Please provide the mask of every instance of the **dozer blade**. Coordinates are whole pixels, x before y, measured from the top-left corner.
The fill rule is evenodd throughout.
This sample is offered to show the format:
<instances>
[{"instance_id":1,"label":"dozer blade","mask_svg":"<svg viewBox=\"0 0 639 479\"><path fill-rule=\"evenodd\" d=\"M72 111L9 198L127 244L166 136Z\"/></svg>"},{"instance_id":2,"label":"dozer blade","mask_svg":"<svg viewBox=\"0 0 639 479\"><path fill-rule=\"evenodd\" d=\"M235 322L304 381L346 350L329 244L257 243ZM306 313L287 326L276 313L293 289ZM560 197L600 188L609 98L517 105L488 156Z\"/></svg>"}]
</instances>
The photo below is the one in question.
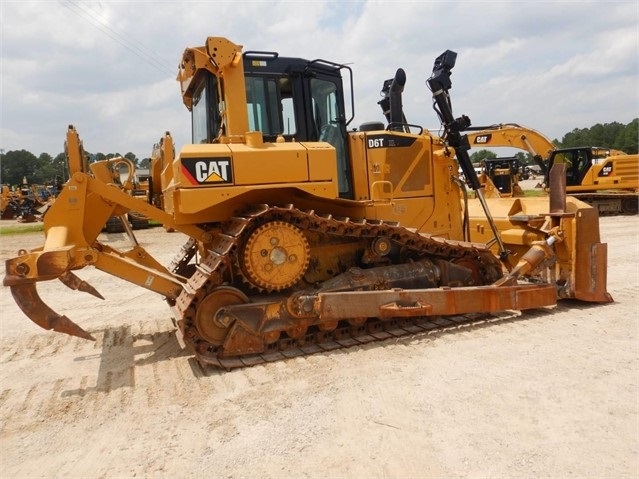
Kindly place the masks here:
<instances>
[{"instance_id":1,"label":"dozer blade","mask_svg":"<svg viewBox=\"0 0 639 479\"><path fill-rule=\"evenodd\" d=\"M61 316L46 305L38 295L35 283L23 283L10 286L11 292L15 301L24 314L40 327L47 330L52 330L81 338L95 341L95 338L65 316Z\"/></svg>"}]
</instances>

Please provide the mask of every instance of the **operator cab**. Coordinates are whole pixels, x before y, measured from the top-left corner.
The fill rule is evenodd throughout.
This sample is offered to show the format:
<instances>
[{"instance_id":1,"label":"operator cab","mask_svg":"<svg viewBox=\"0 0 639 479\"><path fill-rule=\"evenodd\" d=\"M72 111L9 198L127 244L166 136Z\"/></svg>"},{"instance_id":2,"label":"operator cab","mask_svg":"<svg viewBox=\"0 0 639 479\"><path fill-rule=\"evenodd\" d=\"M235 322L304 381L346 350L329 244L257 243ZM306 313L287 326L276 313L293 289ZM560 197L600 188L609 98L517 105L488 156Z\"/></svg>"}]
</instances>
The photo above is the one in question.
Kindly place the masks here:
<instances>
[{"instance_id":1,"label":"operator cab","mask_svg":"<svg viewBox=\"0 0 639 479\"><path fill-rule=\"evenodd\" d=\"M246 93L246 101L249 131L261 131L265 142L287 141L304 142L326 141L336 149L338 172L338 182L340 197L353 198L352 176L348 153L347 126L353 118L351 103L351 117L346 119L341 69L346 69L349 73L352 93L352 73L349 67L324 60L309 60L281 57L275 52L248 52L243 53ZM192 143L217 143L225 133L220 113L224 108L219 95L218 80L213 74L207 73L199 78L200 83L194 91L192 113Z\"/></svg>"},{"instance_id":2,"label":"operator cab","mask_svg":"<svg viewBox=\"0 0 639 479\"><path fill-rule=\"evenodd\" d=\"M481 161L485 173L491 180L500 193L512 193L513 185L513 178L517 177L520 170L519 159L516 157L509 157L505 158L487 158Z\"/></svg>"},{"instance_id":3,"label":"operator cab","mask_svg":"<svg viewBox=\"0 0 639 479\"><path fill-rule=\"evenodd\" d=\"M581 185L584 178L592 165L605 158L609 155L609 150L595 147L576 147L556 150L551 152L548 162L548 172L556 161L560 161L566 164L566 186L577 186Z\"/></svg>"}]
</instances>

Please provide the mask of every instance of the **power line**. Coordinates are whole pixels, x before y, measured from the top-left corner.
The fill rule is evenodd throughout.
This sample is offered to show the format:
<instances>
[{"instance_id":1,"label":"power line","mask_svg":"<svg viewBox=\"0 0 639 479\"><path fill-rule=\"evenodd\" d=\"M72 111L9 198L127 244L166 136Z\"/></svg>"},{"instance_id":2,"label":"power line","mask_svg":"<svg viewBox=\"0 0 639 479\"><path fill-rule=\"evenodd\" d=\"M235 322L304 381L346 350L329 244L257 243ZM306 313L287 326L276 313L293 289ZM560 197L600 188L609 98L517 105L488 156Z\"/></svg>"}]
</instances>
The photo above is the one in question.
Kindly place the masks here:
<instances>
[{"instance_id":1,"label":"power line","mask_svg":"<svg viewBox=\"0 0 639 479\"><path fill-rule=\"evenodd\" d=\"M174 71L167 67L162 58L157 55L134 38L121 31L117 33L116 28L108 18L100 12L76 1L75 5L85 11L89 15L93 15L95 20L100 21L94 17L100 17L108 30L120 37L130 46L139 52L149 60L160 66L162 68L166 68L171 75Z\"/></svg>"},{"instance_id":2,"label":"power line","mask_svg":"<svg viewBox=\"0 0 639 479\"><path fill-rule=\"evenodd\" d=\"M139 58L143 60L164 74L173 75L175 71L168 67L159 57L149 50L143 50L144 47L137 41L124 33L116 31L115 26L101 13L83 6L70 0L58 0L60 4L88 23L93 26L128 50Z\"/></svg>"}]
</instances>

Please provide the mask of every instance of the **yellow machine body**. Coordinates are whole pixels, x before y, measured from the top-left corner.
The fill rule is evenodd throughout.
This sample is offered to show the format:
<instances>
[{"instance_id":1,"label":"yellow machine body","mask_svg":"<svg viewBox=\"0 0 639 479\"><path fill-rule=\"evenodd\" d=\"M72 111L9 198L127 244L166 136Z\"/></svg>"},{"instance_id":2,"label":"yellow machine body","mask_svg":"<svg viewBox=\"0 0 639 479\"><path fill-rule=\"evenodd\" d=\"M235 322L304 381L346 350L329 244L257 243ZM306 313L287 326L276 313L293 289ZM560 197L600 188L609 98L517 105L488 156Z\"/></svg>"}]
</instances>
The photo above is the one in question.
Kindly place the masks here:
<instances>
[{"instance_id":1,"label":"yellow machine body","mask_svg":"<svg viewBox=\"0 0 639 479\"><path fill-rule=\"evenodd\" d=\"M323 60L287 59L270 52L242 52L242 47L222 37L209 37L204 46L185 50L177 73L185 106L192 112L193 140L177 152L168 131L153 148L147 199L133 195L134 166L123 157L89 164L75 127L68 127L66 147L71 177L45 217L45 245L7 260L5 282L24 313L41 327L90 339L93 335L49 308L38 297L35 284L57 278L70 288L102 296L72 272L90 265L162 295L172 308L179 335L201 361L228 369L383 337L389 331L406 335L433 317L553 306L559 297L604 302L613 300L606 290L606 246L600 242L597 212L586 204L567 199L561 187L551 188L551 199L506 198L470 199L457 173L464 149L405 122L397 101L405 81L402 71L384 85L389 93L389 126L374 121L349 130L341 75L348 67ZM124 215L134 212L190 238L171 264L163 266L137 243ZM101 240L102 229L110 217L120 217L133 246L128 251L115 250ZM122 179L123 164L129 173Z\"/></svg>"}]
</instances>

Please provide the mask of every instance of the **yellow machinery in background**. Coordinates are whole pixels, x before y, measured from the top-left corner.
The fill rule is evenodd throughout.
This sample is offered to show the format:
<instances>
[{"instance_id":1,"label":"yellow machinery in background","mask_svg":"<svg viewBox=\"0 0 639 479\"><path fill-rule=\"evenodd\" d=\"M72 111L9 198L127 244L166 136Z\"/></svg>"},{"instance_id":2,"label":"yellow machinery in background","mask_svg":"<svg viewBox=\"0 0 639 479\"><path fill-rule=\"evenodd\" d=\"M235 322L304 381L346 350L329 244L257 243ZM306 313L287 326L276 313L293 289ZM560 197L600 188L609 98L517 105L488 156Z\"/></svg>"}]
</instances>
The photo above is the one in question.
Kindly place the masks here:
<instances>
[{"instance_id":1,"label":"yellow machinery in background","mask_svg":"<svg viewBox=\"0 0 639 479\"><path fill-rule=\"evenodd\" d=\"M614 214L637 214L639 195L639 155L635 154L630 155L617 150L587 146L567 148L558 148L546 137L536 130L515 124L499 124L486 127L476 127L469 129L467 134L471 147L491 148L496 147L509 147L527 151L544 173L543 187L549 188L548 174L555 163L565 163L566 177L564 181L567 194L593 206L603 215ZM511 181L513 191L518 185L517 177L513 176ZM495 178L487 175L494 183Z\"/></svg>"}]
</instances>

